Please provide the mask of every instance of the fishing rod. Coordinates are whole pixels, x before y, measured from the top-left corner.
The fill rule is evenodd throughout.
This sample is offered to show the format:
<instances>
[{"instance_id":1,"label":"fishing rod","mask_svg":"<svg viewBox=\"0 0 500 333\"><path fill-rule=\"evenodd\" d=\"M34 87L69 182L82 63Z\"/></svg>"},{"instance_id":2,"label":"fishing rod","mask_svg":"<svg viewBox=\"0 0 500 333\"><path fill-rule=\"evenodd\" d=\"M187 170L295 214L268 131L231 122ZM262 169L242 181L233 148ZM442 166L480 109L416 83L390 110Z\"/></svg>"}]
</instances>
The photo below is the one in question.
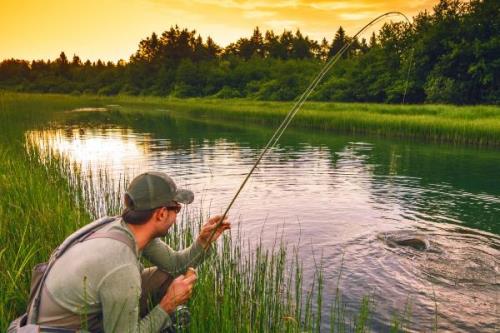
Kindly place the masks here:
<instances>
[{"instance_id":1,"label":"fishing rod","mask_svg":"<svg viewBox=\"0 0 500 333\"><path fill-rule=\"evenodd\" d=\"M212 231L206 244L210 244L211 241L217 230L223 222L232 206L242 190L264 156L270 149L274 147L296 114L300 109L312 92L327 73L338 61L349 48L360 34L364 32L368 28L382 19L391 16L401 16L411 25L410 21L406 15L400 12L395 11L393 12L388 12L377 17L371 21L358 31L352 38L350 42L345 44L323 67L292 107L267 143L264 147L256 160L239 187L226 209L221 218ZM413 51L412 51L408 68L406 82L403 95L403 105L407 93L408 83L413 55Z\"/></svg>"}]
</instances>

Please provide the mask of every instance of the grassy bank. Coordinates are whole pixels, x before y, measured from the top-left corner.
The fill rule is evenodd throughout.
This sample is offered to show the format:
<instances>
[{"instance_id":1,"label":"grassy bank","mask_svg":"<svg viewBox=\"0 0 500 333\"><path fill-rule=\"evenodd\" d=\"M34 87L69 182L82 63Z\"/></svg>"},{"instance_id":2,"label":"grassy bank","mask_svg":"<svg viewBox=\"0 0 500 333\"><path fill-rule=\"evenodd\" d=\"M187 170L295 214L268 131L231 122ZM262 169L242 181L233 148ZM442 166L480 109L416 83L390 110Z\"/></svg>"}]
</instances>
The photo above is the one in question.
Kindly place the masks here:
<instances>
[{"instance_id":1,"label":"grassy bank","mask_svg":"<svg viewBox=\"0 0 500 333\"><path fill-rule=\"evenodd\" d=\"M500 106L460 106L438 105L396 105L372 104L306 102L291 124L291 128L308 129L330 133L353 134L363 134L380 137L387 137L416 140L427 142L461 144L500 147ZM66 99L80 100L82 106L99 106L114 105L108 109L128 115L133 119L134 114L141 113L167 114L199 120L220 121L228 121L242 123L252 123L274 127L279 124L294 104L290 102L269 102L235 99L224 100L218 99L173 99L169 98L120 96L112 97L52 95L5 93L12 98L22 100L35 106L39 103L49 103L53 100Z\"/></svg>"},{"instance_id":2,"label":"grassy bank","mask_svg":"<svg viewBox=\"0 0 500 333\"><path fill-rule=\"evenodd\" d=\"M120 211L116 201L121 193L112 193L108 196L99 196L103 188L89 188L79 181L77 169L68 166L62 158L43 159L36 150L26 149L24 132L28 129L50 126L51 121L64 118L62 111L83 107L109 104L118 100L85 97L2 94L0 98L0 191L0 268L0 330L4 331L10 320L24 311L29 290L30 270L36 263L46 261L51 251L72 231L91 220L104 205L110 214ZM369 324L370 303L365 299L359 313L351 316L346 313L337 289L338 296L333 304L323 304L322 299L322 277L320 268L314 280L303 284L300 260L278 240L276 248L267 250L258 245L244 252L245 243L240 239L226 238L215 256L209 258L199 271L200 278L191 304L193 325L191 332L253 332L257 331L288 332L319 331L320 322L324 320L317 309L329 308L331 315L328 319L334 332L365 331ZM185 215L166 240L175 248L190 244L204 215ZM103 180L105 191L115 187ZM91 197L98 200L82 200Z\"/></svg>"},{"instance_id":3,"label":"grassy bank","mask_svg":"<svg viewBox=\"0 0 500 333\"><path fill-rule=\"evenodd\" d=\"M69 100L62 99L55 103L41 103L39 109L34 112L31 103L6 96L0 95L0 175L0 237L2 241L0 247L0 321L0 330L5 331L8 321L24 311L29 289L30 269L36 263L46 261L50 252L64 237L77 227L90 221L90 216L77 201L73 189L63 175L57 160L42 165L36 151L25 151L23 133L27 128L34 127L51 119L53 112L74 104Z\"/></svg>"},{"instance_id":4,"label":"grassy bank","mask_svg":"<svg viewBox=\"0 0 500 333\"><path fill-rule=\"evenodd\" d=\"M355 134L365 134L383 137L391 137L441 143L468 144L483 146L500 146L500 108L487 106L463 107L435 105L401 106L374 104L344 104L322 103L306 103L296 116L292 123L292 127L336 133ZM233 101L226 105L216 101L188 101L191 108L189 114L194 117L202 117L240 121L246 121L277 126L291 107L292 103L254 103ZM183 102L176 101L180 108Z\"/></svg>"}]
</instances>

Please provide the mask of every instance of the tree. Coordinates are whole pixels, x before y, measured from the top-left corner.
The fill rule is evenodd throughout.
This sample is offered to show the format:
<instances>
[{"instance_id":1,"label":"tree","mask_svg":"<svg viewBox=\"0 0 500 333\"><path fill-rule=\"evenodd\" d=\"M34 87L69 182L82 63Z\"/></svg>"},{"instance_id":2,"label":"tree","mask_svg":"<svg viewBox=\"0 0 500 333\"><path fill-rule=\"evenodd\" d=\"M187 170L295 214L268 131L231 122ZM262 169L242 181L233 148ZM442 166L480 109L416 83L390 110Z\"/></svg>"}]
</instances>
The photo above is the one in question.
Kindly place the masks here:
<instances>
[{"instance_id":1,"label":"tree","mask_svg":"<svg viewBox=\"0 0 500 333\"><path fill-rule=\"evenodd\" d=\"M264 57L264 40L258 26L254 29L251 39L250 37L250 42L252 49L252 56L255 55L262 57Z\"/></svg>"},{"instance_id":2,"label":"tree","mask_svg":"<svg viewBox=\"0 0 500 333\"><path fill-rule=\"evenodd\" d=\"M216 59L220 54L221 53L221 49L220 46L217 45L209 35L207 38L206 45L206 47L209 59L212 60Z\"/></svg>"},{"instance_id":3,"label":"tree","mask_svg":"<svg viewBox=\"0 0 500 333\"><path fill-rule=\"evenodd\" d=\"M377 46L377 40L375 32L372 32L371 36L370 37L369 43L369 47L372 48Z\"/></svg>"},{"instance_id":4,"label":"tree","mask_svg":"<svg viewBox=\"0 0 500 333\"><path fill-rule=\"evenodd\" d=\"M289 59L293 48L293 39L294 39L293 35L291 31L284 30L284 31L280 37L280 43L282 46L282 53L279 57L282 59Z\"/></svg>"},{"instance_id":5,"label":"tree","mask_svg":"<svg viewBox=\"0 0 500 333\"><path fill-rule=\"evenodd\" d=\"M324 61L325 61L328 59L330 51L330 46L326 38L323 38L321 43L320 46L320 51L319 58Z\"/></svg>"},{"instance_id":6,"label":"tree","mask_svg":"<svg viewBox=\"0 0 500 333\"><path fill-rule=\"evenodd\" d=\"M71 64L74 67L78 67L82 65L82 63L79 57L75 54L74 53L73 58Z\"/></svg>"},{"instance_id":7,"label":"tree","mask_svg":"<svg viewBox=\"0 0 500 333\"><path fill-rule=\"evenodd\" d=\"M30 67L28 61L13 59L3 60L0 64L0 82L3 82L7 84L16 85L21 83L30 78Z\"/></svg>"},{"instance_id":8,"label":"tree","mask_svg":"<svg viewBox=\"0 0 500 333\"><path fill-rule=\"evenodd\" d=\"M347 42L346 35L344 29L340 26L336 33L331 45L329 54L329 58L335 55L341 51L341 50ZM342 58L346 58L347 56L345 53L342 57Z\"/></svg>"},{"instance_id":9,"label":"tree","mask_svg":"<svg viewBox=\"0 0 500 333\"><path fill-rule=\"evenodd\" d=\"M307 39L302 36L302 33L297 28L297 30L294 37L292 41L291 58L296 59L301 59L310 58L312 57L311 48L310 50L311 44L308 38Z\"/></svg>"},{"instance_id":10,"label":"tree","mask_svg":"<svg viewBox=\"0 0 500 333\"><path fill-rule=\"evenodd\" d=\"M131 58L132 61L142 61L151 62L157 57L159 52L160 46L159 40L157 35L154 31L151 36L145 39L140 41L138 50L136 52Z\"/></svg>"},{"instance_id":11,"label":"tree","mask_svg":"<svg viewBox=\"0 0 500 333\"><path fill-rule=\"evenodd\" d=\"M282 43L280 42L280 38L274 34L275 33L271 30L272 31L266 31L264 41L264 45L265 55L266 57L275 58L280 58L284 59L286 56L286 49Z\"/></svg>"},{"instance_id":12,"label":"tree","mask_svg":"<svg viewBox=\"0 0 500 333\"><path fill-rule=\"evenodd\" d=\"M67 78L69 75L69 66L70 68L69 62L64 52L61 52L59 56L56 60L56 64L58 73L63 77Z\"/></svg>"}]
</instances>

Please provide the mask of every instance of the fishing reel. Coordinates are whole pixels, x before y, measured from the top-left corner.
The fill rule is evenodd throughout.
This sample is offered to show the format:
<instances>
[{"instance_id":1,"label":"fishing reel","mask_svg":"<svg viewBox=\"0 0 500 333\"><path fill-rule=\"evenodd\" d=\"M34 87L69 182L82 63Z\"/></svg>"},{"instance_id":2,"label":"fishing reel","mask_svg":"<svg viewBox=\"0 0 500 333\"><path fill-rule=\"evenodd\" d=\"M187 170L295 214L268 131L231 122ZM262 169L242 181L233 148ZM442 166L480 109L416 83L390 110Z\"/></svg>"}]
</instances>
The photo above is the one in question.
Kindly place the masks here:
<instances>
[{"instance_id":1,"label":"fishing reel","mask_svg":"<svg viewBox=\"0 0 500 333\"><path fill-rule=\"evenodd\" d=\"M181 305L176 308L174 312L171 316L172 322L172 328L171 332L176 332L174 333L182 332L186 332L189 327L191 320L191 315L189 310L187 306Z\"/></svg>"}]
</instances>

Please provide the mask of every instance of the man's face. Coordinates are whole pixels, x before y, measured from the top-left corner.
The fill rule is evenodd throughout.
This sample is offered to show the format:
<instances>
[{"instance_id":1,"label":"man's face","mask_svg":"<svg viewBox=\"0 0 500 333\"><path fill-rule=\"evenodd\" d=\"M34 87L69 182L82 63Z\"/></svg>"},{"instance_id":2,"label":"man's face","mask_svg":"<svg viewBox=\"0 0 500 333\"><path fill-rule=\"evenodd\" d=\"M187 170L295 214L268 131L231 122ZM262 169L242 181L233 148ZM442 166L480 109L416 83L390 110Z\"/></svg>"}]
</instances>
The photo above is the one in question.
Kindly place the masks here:
<instances>
[{"instance_id":1,"label":"man's face","mask_svg":"<svg viewBox=\"0 0 500 333\"><path fill-rule=\"evenodd\" d=\"M178 211L174 209L169 209L165 207L162 207L156 212L157 216L157 236L161 237L165 236L170 228L176 221Z\"/></svg>"}]
</instances>

